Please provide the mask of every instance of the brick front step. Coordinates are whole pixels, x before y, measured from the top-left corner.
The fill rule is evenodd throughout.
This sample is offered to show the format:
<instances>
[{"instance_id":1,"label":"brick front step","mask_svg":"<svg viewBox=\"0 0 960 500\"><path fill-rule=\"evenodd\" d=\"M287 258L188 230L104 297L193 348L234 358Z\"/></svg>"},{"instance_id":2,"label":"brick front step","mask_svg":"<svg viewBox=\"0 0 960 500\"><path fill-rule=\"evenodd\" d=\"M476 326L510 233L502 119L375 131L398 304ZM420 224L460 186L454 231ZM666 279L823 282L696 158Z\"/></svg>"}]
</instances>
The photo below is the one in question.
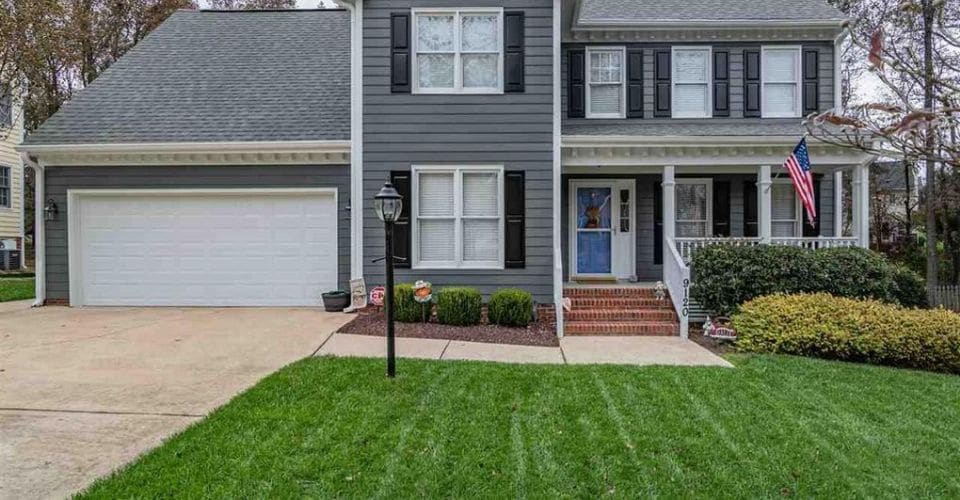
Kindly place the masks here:
<instances>
[{"instance_id":1,"label":"brick front step","mask_svg":"<svg viewBox=\"0 0 960 500\"><path fill-rule=\"evenodd\" d=\"M679 327L676 323L672 322L628 321L572 321L565 323L564 332L568 335L638 335L661 336L674 336L679 334Z\"/></svg>"},{"instance_id":2,"label":"brick front step","mask_svg":"<svg viewBox=\"0 0 960 500\"><path fill-rule=\"evenodd\" d=\"M570 287L564 288L563 295L566 297L587 297L600 298L604 297L655 298L655 290L652 288L628 287L600 288L589 288Z\"/></svg>"},{"instance_id":3,"label":"brick front step","mask_svg":"<svg viewBox=\"0 0 960 500\"><path fill-rule=\"evenodd\" d=\"M604 298L582 297L571 297L571 304L573 309L666 309L673 310L673 305L669 299L659 300L652 298Z\"/></svg>"},{"instance_id":4,"label":"brick front step","mask_svg":"<svg viewBox=\"0 0 960 500\"><path fill-rule=\"evenodd\" d=\"M565 315L567 321L575 322L580 321L633 321L656 322L672 322L676 320L676 315L672 309L658 308L642 308L588 309L580 308L569 311Z\"/></svg>"}]
</instances>

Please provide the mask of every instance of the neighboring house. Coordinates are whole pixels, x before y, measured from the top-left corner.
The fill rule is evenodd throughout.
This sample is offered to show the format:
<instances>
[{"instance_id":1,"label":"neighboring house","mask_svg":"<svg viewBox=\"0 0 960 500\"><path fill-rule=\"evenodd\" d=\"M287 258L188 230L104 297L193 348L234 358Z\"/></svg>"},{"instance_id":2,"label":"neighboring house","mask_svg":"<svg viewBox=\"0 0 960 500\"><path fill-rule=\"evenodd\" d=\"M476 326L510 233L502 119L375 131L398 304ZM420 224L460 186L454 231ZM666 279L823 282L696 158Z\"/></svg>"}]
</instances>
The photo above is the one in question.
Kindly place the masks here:
<instances>
[{"instance_id":1,"label":"neighboring house","mask_svg":"<svg viewBox=\"0 0 960 500\"><path fill-rule=\"evenodd\" d=\"M906 233L907 211L906 204L911 204L912 214L915 214L918 195L916 176L912 169L906 172L902 161L877 161L871 168L872 172L870 192L872 196L870 209L872 222L873 244L880 250L903 241L908 236Z\"/></svg>"},{"instance_id":2,"label":"neighboring house","mask_svg":"<svg viewBox=\"0 0 960 500\"><path fill-rule=\"evenodd\" d=\"M23 120L22 107L11 91L5 89L0 84L0 270L20 269L24 261L24 244L23 167L20 157L15 148L23 138Z\"/></svg>"},{"instance_id":3,"label":"neighboring house","mask_svg":"<svg viewBox=\"0 0 960 500\"><path fill-rule=\"evenodd\" d=\"M395 240L399 281L429 280L436 286L475 285L486 295L503 286L532 291L543 315L558 311L566 294L575 300L573 312L557 317L559 333L687 334L689 255L706 244L781 244L808 247L867 245L867 156L811 141L820 216L815 225L807 224L781 164L802 136L801 115L833 107L838 95L836 45L844 20L839 12L818 0L701 0L696 2L603 0L480 0L473 2L343 0L346 11L233 12L178 12L27 139L23 147L42 180L38 198L53 200L59 211L40 236L38 300L76 305L312 305L323 290L348 287L349 278L364 277L368 286L383 284L384 227L372 210L372 198L389 179L406 198ZM844 236L835 213L843 172L854 173L855 236ZM647 289L661 279L667 284L676 312L642 310Z\"/></svg>"}]
</instances>

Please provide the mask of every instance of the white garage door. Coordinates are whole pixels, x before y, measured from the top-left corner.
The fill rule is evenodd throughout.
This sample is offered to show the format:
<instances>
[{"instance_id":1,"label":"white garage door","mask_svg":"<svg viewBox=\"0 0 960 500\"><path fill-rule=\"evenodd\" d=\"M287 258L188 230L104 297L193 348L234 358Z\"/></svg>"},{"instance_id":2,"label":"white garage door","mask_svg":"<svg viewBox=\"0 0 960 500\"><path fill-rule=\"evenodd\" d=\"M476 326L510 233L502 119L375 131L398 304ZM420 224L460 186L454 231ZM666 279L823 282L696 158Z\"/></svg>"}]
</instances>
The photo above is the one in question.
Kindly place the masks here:
<instances>
[{"instance_id":1,"label":"white garage door","mask_svg":"<svg viewBox=\"0 0 960 500\"><path fill-rule=\"evenodd\" d=\"M71 229L71 288L73 305L233 306L303 306L320 304L320 293L337 288L337 209L334 191L276 191L189 192L155 191L123 194L71 193Z\"/></svg>"}]
</instances>

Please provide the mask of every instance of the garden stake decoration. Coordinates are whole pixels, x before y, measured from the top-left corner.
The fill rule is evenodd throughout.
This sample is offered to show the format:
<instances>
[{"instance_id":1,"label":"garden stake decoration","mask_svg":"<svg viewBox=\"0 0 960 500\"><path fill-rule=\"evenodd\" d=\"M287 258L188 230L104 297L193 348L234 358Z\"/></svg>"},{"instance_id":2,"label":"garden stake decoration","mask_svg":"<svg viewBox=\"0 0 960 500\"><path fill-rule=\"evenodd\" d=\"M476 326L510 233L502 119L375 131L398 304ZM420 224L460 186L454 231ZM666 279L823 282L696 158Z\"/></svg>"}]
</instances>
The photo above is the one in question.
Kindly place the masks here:
<instances>
[{"instance_id":1,"label":"garden stake decoration","mask_svg":"<svg viewBox=\"0 0 960 500\"><path fill-rule=\"evenodd\" d=\"M400 216L402 209L402 197L388 180L374 198L374 207L379 219L384 222L385 236L385 276L386 280L384 302L386 321L387 355L387 378L394 378L396 373L395 358L394 303L394 264L393 241L393 225Z\"/></svg>"},{"instance_id":2,"label":"garden stake decoration","mask_svg":"<svg viewBox=\"0 0 960 500\"><path fill-rule=\"evenodd\" d=\"M420 304L421 310L421 323L427 323L427 311L429 308L429 304L432 299L432 283L421 280L417 280L414 285L414 299Z\"/></svg>"}]
</instances>

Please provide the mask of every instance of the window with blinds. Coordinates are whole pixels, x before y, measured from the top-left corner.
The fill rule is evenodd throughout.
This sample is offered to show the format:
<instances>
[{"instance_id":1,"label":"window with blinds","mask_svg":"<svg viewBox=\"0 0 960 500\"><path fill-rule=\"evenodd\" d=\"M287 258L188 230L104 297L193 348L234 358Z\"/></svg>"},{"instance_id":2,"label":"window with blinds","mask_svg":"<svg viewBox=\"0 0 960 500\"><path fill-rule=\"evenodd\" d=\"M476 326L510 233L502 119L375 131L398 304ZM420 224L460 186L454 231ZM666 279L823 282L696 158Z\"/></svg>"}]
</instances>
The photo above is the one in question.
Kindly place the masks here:
<instances>
[{"instance_id":1,"label":"window with blinds","mask_svg":"<svg viewBox=\"0 0 960 500\"><path fill-rule=\"evenodd\" d=\"M681 238L700 237L710 237L711 233L712 182L708 179L677 179L675 190L676 196L676 236Z\"/></svg>"},{"instance_id":2,"label":"window with blinds","mask_svg":"<svg viewBox=\"0 0 960 500\"><path fill-rule=\"evenodd\" d=\"M673 85L672 114L673 118L702 118L712 116L712 107L710 87L712 70L711 59L711 49L707 47L686 47L682 48L674 47L672 53L672 79Z\"/></svg>"},{"instance_id":3,"label":"window with blinds","mask_svg":"<svg viewBox=\"0 0 960 500\"><path fill-rule=\"evenodd\" d=\"M413 267L422 268L503 268L503 171L501 167L472 167L413 167L414 236L413 246L414 258Z\"/></svg>"},{"instance_id":4,"label":"window with blinds","mask_svg":"<svg viewBox=\"0 0 960 500\"><path fill-rule=\"evenodd\" d=\"M800 216L799 205L793 185L788 182L775 182L771 188L771 233L773 237L798 237Z\"/></svg>"},{"instance_id":5,"label":"window with blinds","mask_svg":"<svg viewBox=\"0 0 960 500\"><path fill-rule=\"evenodd\" d=\"M762 52L761 70L762 74L762 117L801 117L800 79L801 75L800 66L800 47L777 48L763 47Z\"/></svg>"},{"instance_id":6,"label":"window with blinds","mask_svg":"<svg viewBox=\"0 0 960 500\"><path fill-rule=\"evenodd\" d=\"M625 118L624 63L625 57L623 48L587 48L586 73L588 77L586 117L591 118Z\"/></svg>"}]
</instances>

